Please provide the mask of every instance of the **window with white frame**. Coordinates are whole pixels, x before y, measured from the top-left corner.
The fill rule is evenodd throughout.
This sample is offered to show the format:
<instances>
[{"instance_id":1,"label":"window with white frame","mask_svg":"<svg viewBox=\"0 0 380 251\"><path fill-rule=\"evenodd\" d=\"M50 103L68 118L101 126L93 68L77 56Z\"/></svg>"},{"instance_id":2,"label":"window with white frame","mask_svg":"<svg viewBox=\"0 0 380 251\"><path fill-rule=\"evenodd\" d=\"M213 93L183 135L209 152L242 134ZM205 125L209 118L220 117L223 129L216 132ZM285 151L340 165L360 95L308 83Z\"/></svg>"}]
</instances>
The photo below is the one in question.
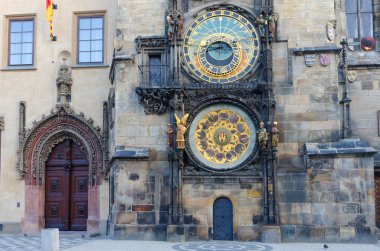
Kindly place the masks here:
<instances>
[{"instance_id":1,"label":"window with white frame","mask_svg":"<svg viewBox=\"0 0 380 251\"><path fill-rule=\"evenodd\" d=\"M9 28L8 51L9 51L8 58L8 66L14 66L33 65L34 61L34 19L9 19Z\"/></svg>"},{"instance_id":2,"label":"window with white frame","mask_svg":"<svg viewBox=\"0 0 380 251\"><path fill-rule=\"evenodd\" d=\"M77 58L78 64L82 64L103 63L104 61L104 16L78 16L78 54Z\"/></svg>"}]
</instances>

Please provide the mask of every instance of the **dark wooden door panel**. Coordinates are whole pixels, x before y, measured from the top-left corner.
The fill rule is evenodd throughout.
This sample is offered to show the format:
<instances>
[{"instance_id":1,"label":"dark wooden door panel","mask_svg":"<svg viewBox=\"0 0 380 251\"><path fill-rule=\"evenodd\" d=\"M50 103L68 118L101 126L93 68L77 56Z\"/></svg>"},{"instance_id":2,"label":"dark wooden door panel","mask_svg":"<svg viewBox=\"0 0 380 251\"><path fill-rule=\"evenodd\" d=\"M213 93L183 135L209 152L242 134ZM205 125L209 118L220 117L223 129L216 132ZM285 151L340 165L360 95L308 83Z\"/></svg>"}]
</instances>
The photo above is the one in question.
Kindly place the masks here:
<instances>
[{"instance_id":1,"label":"dark wooden door panel","mask_svg":"<svg viewBox=\"0 0 380 251\"><path fill-rule=\"evenodd\" d=\"M87 223L88 213L88 162L85 154L73 141L66 140L55 147L49 156L46 166L45 199L45 228L58 228L61 230L76 230L85 231Z\"/></svg>"},{"instance_id":2,"label":"dark wooden door panel","mask_svg":"<svg viewBox=\"0 0 380 251\"><path fill-rule=\"evenodd\" d=\"M52 167L47 170L45 191L46 195L45 208L45 223L47 227L55 228L59 228L61 230L68 230L68 219L66 198L65 183L65 172L62 170L57 170L51 171L50 169L59 169L56 167Z\"/></svg>"},{"instance_id":3,"label":"dark wooden door panel","mask_svg":"<svg viewBox=\"0 0 380 251\"><path fill-rule=\"evenodd\" d=\"M70 217L71 215L70 224L71 222L70 228L73 230L86 230L87 217L88 213L88 195L87 191L88 185L87 179L88 175L88 171L82 169L87 169L84 167L73 167L71 179L71 212Z\"/></svg>"}]
</instances>

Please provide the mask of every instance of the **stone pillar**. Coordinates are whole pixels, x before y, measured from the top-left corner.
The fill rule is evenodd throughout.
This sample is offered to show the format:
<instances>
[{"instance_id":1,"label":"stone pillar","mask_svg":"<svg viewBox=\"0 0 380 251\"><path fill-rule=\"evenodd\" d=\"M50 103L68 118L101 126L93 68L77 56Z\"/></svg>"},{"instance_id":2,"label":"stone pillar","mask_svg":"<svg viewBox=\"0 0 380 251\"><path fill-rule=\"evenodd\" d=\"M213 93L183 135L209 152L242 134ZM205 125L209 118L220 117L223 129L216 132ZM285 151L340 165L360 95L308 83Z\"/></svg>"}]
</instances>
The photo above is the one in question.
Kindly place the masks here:
<instances>
[{"instance_id":1,"label":"stone pillar","mask_svg":"<svg viewBox=\"0 0 380 251\"><path fill-rule=\"evenodd\" d=\"M56 228L53 228L49 229L42 229L41 232L41 237L42 251L59 251L59 230Z\"/></svg>"}]
</instances>

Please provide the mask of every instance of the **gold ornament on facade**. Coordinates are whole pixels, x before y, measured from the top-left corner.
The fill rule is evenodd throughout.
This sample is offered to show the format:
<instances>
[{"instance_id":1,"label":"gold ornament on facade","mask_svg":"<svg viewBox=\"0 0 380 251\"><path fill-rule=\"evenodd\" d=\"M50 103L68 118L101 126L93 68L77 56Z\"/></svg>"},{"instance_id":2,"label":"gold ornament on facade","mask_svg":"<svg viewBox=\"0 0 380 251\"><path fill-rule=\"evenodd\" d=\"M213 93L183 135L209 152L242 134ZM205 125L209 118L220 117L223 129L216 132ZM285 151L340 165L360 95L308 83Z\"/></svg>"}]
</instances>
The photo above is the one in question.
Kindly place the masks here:
<instances>
[{"instance_id":1,"label":"gold ornament on facade","mask_svg":"<svg viewBox=\"0 0 380 251\"><path fill-rule=\"evenodd\" d=\"M185 134L187 129L186 124L186 122L189 116L189 114L185 114L181 119L175 114L176 123L177 127L177 135L176 139L177 145L177 149L185 149L185 139L184 134Z\"/></svg>"},{"instance_id":2,"label":"gold ornament on facade","mask_svg":"<svg viewBox=\"0 0 380 251\"><path fill-rule=\"evenodd\" d=\"M279 131L277 127L277 122L275 122L274 121L273 126L270 131L270 132L272 136L272 141L271 139L272 147L277 147L279 142L279 138L278 137Z\"/></svg>"},{"instance_id":3,"label":"gold ornament on facade","mask_svg":"<svg viewBox=\"0 0 380 251\"><path fill-rule=\"evenodd\" d=\"M256 132L258 136L258 141L261 148L262 149L266 149L266 147L268 139L268 134L265 127L264 126L264 122L260 122L260 127L258 131Z\"/></svg>"},{"instance_id":4,"label":"gold ornament on facade","mask_svg":"<svg viewBox=\"0 0 380 251\"><path fill-rule=\"evenodd\" d=\"M241 157L247 151L250 140L250 135L249 126L242 116L234 111L226 109L220 109L208 113L200 119L194 134L194 139L197 149L202 156L209 161L214 163L221 164L232 163Z\"/></svg>"}]
</instances>

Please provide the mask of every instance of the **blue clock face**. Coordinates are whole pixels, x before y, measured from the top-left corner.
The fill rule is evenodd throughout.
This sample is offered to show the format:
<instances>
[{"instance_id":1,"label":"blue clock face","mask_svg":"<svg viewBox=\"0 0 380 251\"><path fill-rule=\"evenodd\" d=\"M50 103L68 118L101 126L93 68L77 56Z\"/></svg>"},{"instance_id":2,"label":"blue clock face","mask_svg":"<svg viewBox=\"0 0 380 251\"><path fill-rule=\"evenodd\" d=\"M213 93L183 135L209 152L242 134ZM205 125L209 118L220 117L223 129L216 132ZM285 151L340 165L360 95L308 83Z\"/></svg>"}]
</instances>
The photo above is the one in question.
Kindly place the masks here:
<instances>
[{"instance_id":1,"label":"blue clock face","mask_svg":"<svg viewBox=\"0 0 380 251\"><path fill-rule=\"evenodd\" d=\"M208 12L197 18L190 26L185 33L183 49L183 59L185 68L190 75L194 76L203 82L224 84L235 82L253 73L258 64L260 53L259 32L249 20L235 12L224 10L213 11Z\"/></svg>"}]
</instances>

